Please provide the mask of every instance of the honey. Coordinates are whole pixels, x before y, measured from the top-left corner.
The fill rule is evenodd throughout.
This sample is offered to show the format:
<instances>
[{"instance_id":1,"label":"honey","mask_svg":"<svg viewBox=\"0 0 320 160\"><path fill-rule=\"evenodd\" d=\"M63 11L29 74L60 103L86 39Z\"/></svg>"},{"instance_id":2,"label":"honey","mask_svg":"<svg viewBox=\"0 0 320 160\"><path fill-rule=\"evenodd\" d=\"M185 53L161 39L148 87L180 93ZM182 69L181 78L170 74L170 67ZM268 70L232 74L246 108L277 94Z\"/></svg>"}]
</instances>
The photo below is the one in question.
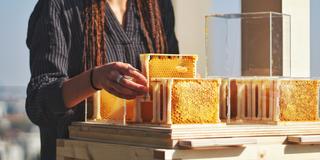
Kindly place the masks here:
<instances>
[{"instance_id":1,"label":"honey","mask_svg":"<svg viewBox=\"0 0 320 160\"><path fill-rule=\"evenodd\" d=\"M319 120L319 107L319 81L315 80L281 80L280 89L280 121L314 121Z\"/></svg>"},{"instance_id":2,"label":"honey","mask_svg":"<svg viewBox=\"0 0 320 160\"><path fill-rule=\"evenodd\" d=\"M156 54L141 54L140 57L142 65L142 70L149 81L152 78L195 78L196 76L196 65L198 58L196 55L182 55Z\"/></svg>"},{"instance_id":3,"label":"honey","mask_svg":"<svg viewBox=\"0 0 320 160\"><path fill-rule=\"evenodd\" d=\"M190 80L181 80L177 79L179 80L174 80L172 87L171 110L172 108L172 124L196 124L215 123L220 123L219 114L219 90L220 80L206 80L202 79L202 80L198 79Z\"/></svg>"},{"instance_id":4,"label":"honey","mask_svg":"<svg viewBox=\"0 0 320 160\"><path fill-rule=\"evenodd\" d=\"M134 100L125 100L115 96L104 90L102 90L100 91L101 97L100 95L101 100L100 111L101 120L104 121L116 122L120 122L124 121L124 117L126 121L133 121L134 115L134 110L136 105L136 101ZM126 109L126 111L123 110Z\"/></svg>"}]
</instances>

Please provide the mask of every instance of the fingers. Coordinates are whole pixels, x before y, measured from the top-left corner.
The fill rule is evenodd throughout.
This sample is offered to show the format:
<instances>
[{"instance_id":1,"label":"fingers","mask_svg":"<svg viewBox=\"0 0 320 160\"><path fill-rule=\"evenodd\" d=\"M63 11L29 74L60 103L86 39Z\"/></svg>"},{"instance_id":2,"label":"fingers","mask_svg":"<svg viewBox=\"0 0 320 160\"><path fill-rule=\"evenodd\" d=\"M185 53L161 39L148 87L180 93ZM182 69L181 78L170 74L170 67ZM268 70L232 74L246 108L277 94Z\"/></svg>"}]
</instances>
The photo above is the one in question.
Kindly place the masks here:
<instances>
[{"instance_id":1,"label":"fingers","mask_svg":"<svg viewBox=\"0 0 320 160\"><path fill-rule=\"evenodd\" d=\"M137 92L135 91L125 87L119 84L112 81L107 81L106 84L105 89L110 92L115 93L115 95L121 98L130 99L136 98L136 97L144 94L145 93Z\"/></svg>"},{"instance_id":2,"label":"fingers","mask_svg":"<svg viewBox=\"0 0 320 160\"><path fill-rule=\"evenodd\" d=\"M133 99L137 97L135 96L124 95L118 92L112 88L107 89L108 92L120 98L125 99Z\"/></svg>"},{"instance_id":3,"label":"fingers","mask_svg":"<svg viewBox=\"0 0 320 160\"><path fill-rule=\"evenodd\" d=\"M128 77L125 73L123 78L120 77L124 74L119 73L117 70L112 70L109 75L109 79L120 84L123 86L140 93L144 94L148 92L148 89L146 84L144 84L138 83L135 79L134 81L129 78ZM135 71L136 73L140 74L139 72ZM118 79L120 78L121 78L119 82ZM145 79L143 75L141 76ZM128 67L132 67L131 65Z\"/></svg>"},{"instance_id":4,"label":"fingers","mask_svg":"<svg viewBox=\"0 0 320 160\"><path fill-rule=\"evenodd\" d=\"M101 66L100 72L101 77L100 75L99 81L103 89L104 89L118 97L126 99L132 99L142 95L146 94L149 90L147 86L147 81L145 77L136 69L129 64L120 62L114 62L116 63L107 64L102 67Z\"/></svg>"},{"instance_id":5,"label":"fingers","mask_svg":"<svg viewBox=\"0 0 320 160\"><path fill-rule=\"evenodd\" d=\"M140 84L136 83L129 79L124 76L123 76L117 71L111 71L110 74L110 78L113 82L117 82L112 84L122 85L122 86L130 89L136 92L140 95L141 94L146 94L144 93L148 92L147 87L144 86Z\"/></svg>"},{"instance_id":6,"label":"fingers","mask_svg":"<svg viewBox=\"0 0 320 160\"><path fill-rule=\"evenodd\" d=\"M124 77L120 82L120 83L115 82L114 77L121 76L117 71L113 71L110 73L110 77L105 80L102 84L103 88L116 96L120 97L121 98L128 99L132 99L137 97L138 96L144 95L145 93L142 89L138 90L135 90L128 87L122 84L122 83L126 83L127 80L124 80ZM135 85L139 85L137 84L132 84Z\"/></svg>"},{"instance_id":7,"label":"fingers","mask_svg":"<svg viewBox=\"0 0 320 160\"><path fill-rule=\"evenodd\" d=\"M121 74L126 75L131 77L138 83L144 86L147 86L147 80L143 74L141 74L139 70L131 66L130 64L118 62L115 62L114 65L115 69L117 69Z\"/></svg>"},{"instance_id":8,"label":"fingers","mask_svg":"<svg viewBox=\"0 0 320 160\"><path fill-rule=\"evenodd\" d=\"M139 96L145 94L144 92L139 92L123 86L117 83L110 81L112 82L109 82L111 88L112 88L116 91L124 95L131 96L136 96L134 97Z\"/></svg>"},{"instance_id":9,"label":"fingers","mask_svg":"<svg viewBox=\"0 0 320 160\"><path fill-rule=\"evenodd\" d=\"M148 88L145 86L138 83L136 83L133 81L126 78L122 78L122 81L121 79L120 84L131 89L136 91L142 94L146 94L148 92Z\"/></svg>"}]
</instances>

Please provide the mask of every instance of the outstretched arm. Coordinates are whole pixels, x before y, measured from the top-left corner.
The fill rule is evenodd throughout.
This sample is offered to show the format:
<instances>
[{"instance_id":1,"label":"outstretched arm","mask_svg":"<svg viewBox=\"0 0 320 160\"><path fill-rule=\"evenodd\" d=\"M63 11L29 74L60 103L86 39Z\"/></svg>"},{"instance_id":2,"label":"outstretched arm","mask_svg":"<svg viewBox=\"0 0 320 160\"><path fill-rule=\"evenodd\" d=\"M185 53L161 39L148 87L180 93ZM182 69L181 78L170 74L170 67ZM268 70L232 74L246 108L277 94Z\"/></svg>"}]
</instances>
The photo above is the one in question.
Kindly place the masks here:
<instances>
[{"instance_id":1,"label":"outstretched arm","mask_svg":"<svg viewBox=\"0 0 320 160\"><path fill-rule=\"evenodd\" d=\"M127 99L131 99L136 98L136 96L142 95L148 92L147 85L147 81L145 77L137 70L130 65L125 63L119 62L115 62L96 67L92 70L85 72L73 78L66 80L63 84L63 95L65 103L67 108L71 108L82 101L86 98L91 95L96 91L94 88L98 88L106 90L112 94L121 98ZM130 77L134 80L132 80L124 77Z\"/></svg>"}]
</instances>

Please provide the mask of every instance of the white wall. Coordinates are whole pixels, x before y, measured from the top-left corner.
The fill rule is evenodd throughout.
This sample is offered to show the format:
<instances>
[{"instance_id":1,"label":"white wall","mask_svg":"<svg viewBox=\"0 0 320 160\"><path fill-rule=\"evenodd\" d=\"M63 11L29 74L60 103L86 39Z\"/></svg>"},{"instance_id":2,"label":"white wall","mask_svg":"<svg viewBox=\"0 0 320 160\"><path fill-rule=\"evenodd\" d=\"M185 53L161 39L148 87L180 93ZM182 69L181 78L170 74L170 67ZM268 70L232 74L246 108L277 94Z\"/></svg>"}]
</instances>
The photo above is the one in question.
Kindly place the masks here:
<instances>
[{"instance_id":1,"label":"white wall","mask_svg":"<svg viewBox=\"0 0 320 160\"><path fill-rule=\"evenodd\" d=\"M205 52L205 15L211 14L215 12L218 13L240 13L240 0L230 0L227 2L224 0L172 0L175 9L176 25L176 31L177 37L179 41L180 53L185 54L198 54L199 56L198 72L203 76L205 72L206 63Z\"/></svg>"},{"instance_id":2,"label":"white wall","mask_svg":"<svg viewBox=\"0 0 320 160\"><path fill-rule=\"evenodd\" d=\"M198 72L202 75L204 74L205 60L205 15L208 15L210 13L210 9L213 5L212 0L200 0L202 1L194 0L173 0L174 10L175 10L176 26L176 32L179 43L180 53L185 54L199 54Z\"/></svg>"},{"instance_id":3,"label":"white wall","mask_svg":"<svg viewBox=\"0 0 320 160\"><path fill-rule=\"evenodd\" d=\"M291 76L296 77L310 77L310 0L282 0L282 12L291 15Z\"/></svg>"}]
</instances>

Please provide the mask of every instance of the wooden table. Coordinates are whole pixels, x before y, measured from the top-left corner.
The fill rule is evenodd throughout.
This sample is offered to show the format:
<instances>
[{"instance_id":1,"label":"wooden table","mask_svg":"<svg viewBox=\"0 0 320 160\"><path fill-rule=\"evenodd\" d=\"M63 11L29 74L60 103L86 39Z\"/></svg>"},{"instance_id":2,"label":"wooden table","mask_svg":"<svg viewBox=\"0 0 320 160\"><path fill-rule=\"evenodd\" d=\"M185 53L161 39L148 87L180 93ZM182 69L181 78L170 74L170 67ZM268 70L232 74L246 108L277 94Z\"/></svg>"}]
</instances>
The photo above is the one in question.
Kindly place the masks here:
<instances>
[{"instance_id":1,"label":"wooden table","mask_svg":"<svg viewBox=\"0 0 320 160\"><path fill-rule=\"evenodd\" d=\"M299 160L314 159L320 159L320 125L315 123L309 123L289 125L280 125L274 126L270 125L246 126L209 126L205 127L195 126L191 127L181 126L177 126L172 128L152 126L135 126L137 125L128 126L104 125L92 123L74 123L70 128L70 140L62 139L57 141L57 159L62 160L104 160L108 159L113 160L150 160L193 159L203 159L207 160L214 159L222 160L235 159L254 160L258 159L273 160L281 160L286 159L291 160L295 159Z\"/></svg>"}]
</instances>

